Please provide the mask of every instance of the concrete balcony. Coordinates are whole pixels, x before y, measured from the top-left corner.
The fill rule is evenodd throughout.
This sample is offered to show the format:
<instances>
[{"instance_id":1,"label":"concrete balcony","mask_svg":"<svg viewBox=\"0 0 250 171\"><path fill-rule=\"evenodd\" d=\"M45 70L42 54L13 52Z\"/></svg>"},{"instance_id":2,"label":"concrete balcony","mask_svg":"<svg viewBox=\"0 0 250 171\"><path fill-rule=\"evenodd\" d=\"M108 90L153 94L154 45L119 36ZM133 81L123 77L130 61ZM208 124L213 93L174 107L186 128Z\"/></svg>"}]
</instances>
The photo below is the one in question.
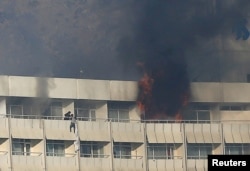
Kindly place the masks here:
<instances>
[{"instance_id":1,"label":"concrete balcony","mask_svg":"<svg viewBox=\"0 0 250 171\"><path fill-rule=\"evenodd\" d=\"M188 159L187 162L187 170L190 171L206 171L208 167L207 166L207 160L205 159Z\"/></svg>"},{"instance_id":2,"label":"concrete balcony","mask_svg":"<svg viewBox=\"0 0 250 171\"><path fill-rule=\"evenodd\" d=\"M206 123L202 124L195 124L185 123L184 125L186 138L188 143L220 143L222 142L221 138L221 134L222 130L221 129L220 124L213 123L209 124Z\"/></svg>"},{"instance_id":3,"label":"concrete balcony","mask_svg":"<svg viewBox=\"0 0 250 171\"><path fill-rule=\"evenodd\" d=\"M248 123L244 123L244 122L242 123L224 123L222 124L223 132L225 143L250 143L250 124Z\"/></svg>"},{"instance_id":4,"label":"concrete balcony","mask_svg":"<svg viewBox=\"0 0 250 171\"><path fill-rule=\"evenodd\" d=\"M183 141L184 132L183 131L182 124L178 123L169 123L165 124L161 123L147 123L146 126L146 133L148 140L149 143L182 143Z\"/></svg>"},{"instance_id":5,"label":"concrete balcony","mask_svg":"<svg viewBox=\"0 0 250 171\"><path fill-rule=\"evenodd\" d=\"M163 160L165 159L154 160L150 159L149 161L148 159L148 167L150 171L182 171L184 170L183 161L182 159L175 159Z\"/></svg>"},{"instance_id":6,"label":"concrete balcony","mask_svg":"<svg viewBox=\"0 0 250 171\"><path fill-rule=\"evenodd\" d=\"M10 127L12 137L14 138L31 139L43 139L43 124L42 120L38 119L24 119L20 118L20 119L15 118L11 118L10 121L11 129Z\"/></svg>"},{"instance_id":7,"label":"concrete balcony","mask_svg":"<svg viewBox=\"0 0 250 171\"><path fill-rule=\"evenodd\" d=\"M112 158L111 160L110 156L107 156L103 158L85 158L81 157L80 160L81 165L80 166L80 170L83 171L103 171L112 170L112 166L111 162Z\"/></svg>"},{"instance_id":8,"label":"concrete balcony","mask_svg":"<svg viewBox=\"0 0 250 171\"><path fill-rule=\"evenodd\" d=\"M139 123L135 123L115 122L111 122L112 132L112 136L115 142L139 142L143 143L144 141L144 129L143 124L138 122Z\"/></svg>"},{"instance_id":9,"label":"concrete balcony","mask_svg":"<svg viewBox=\"0 0 250 171\"><path fill-rule=\"evenodd\" d=\"M79 136L82 141L110 141L110 123L104 120L101 120L97 122L87 121L78 121L78 124Z\"/></svg>"},{"instance_id":10,"label":"concrete balcony","mask_svg":"<svg viewBox=\"0 0 250 171\"><path fill-rule=\"evenodd\" d=\"M44 126L45 136L47 139L56 140L75 140L75 134L72 132L70 132L70 121L68 120L44 120Z\"/></svg>"},{"instance_id":11,"label":"concrete balcony","mask_svg":"<svg viewBox=\"0 0 250 171\"><path fill-rule=\"evenodd\" d=\"M46 171L65 171L74 170L78 170L79 167L78 163L78 159L76 155L71 155L71 157L62 157L56 156L58 157L50 156L46 156Z\"/></svg>"},{"instance_id":12,"label":"concrete balcony","mask_svg":"<svg viewBox=\"0 0 250 171\"><path fill-rule=\"evenodd\" d=\"M12 164L13 170L22 170L31 171L35 170L38 171L43 171L44 165L44 163L42 155L31 156L17 155L12 155Z\"/></svg>"},{"instance_id":13,"label":"concrete balcony","mask_svg":"<svg viewBox=\"0 0 250 171\"><path fill-rule=\"evenodd\" d=\"M114 170L125 171L141 171L145 170L143 168L143 158L141 157L142 158L132 159L115 158L113 159L114 165Z\"/></svg>"}]
</instances>

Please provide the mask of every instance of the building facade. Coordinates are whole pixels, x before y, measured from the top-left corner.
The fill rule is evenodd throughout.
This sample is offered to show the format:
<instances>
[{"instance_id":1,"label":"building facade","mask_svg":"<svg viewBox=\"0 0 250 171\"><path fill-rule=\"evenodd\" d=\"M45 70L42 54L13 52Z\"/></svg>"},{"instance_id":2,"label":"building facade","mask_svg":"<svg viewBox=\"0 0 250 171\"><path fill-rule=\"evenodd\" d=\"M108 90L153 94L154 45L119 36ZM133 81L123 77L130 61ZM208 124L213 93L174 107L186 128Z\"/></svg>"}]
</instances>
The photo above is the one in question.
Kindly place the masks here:
<instances>
[{"instance_id":1,"label":"building facade","mask_svg":"<svg viewBox=\"0 0 250 171\"><path fill-rule=\"evenodd\" d=\"M94 170L99 171L166 171L207 170L207 154L250 154L250 97L248 93L250 89L250 83L239 83L199 82L191 83L191 99L189 104L183 111L183 121L167 120L159 120L147 121L141 120L140 113L135 103L138 91L136 82L131 81L97 80L61 78L53 78L10 76L0 76L0 115L0 171L57 171L86 171ZM70 131L70 120L63 115L69 111L77 115L76 132Z\"/></svg>"}]
</instances>

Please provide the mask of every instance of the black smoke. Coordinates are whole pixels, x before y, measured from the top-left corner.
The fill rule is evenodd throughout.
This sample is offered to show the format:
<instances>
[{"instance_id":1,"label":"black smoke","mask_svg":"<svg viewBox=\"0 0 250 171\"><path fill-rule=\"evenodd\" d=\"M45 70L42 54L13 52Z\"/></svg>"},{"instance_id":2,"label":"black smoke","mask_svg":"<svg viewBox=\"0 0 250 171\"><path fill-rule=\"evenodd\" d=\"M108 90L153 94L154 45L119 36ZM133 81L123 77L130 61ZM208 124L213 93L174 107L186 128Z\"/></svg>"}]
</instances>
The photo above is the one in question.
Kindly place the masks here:
<instances>
[{"instance_id":1,"label":"black smoke","mask_svg":"<svg viewBox=\"0 0 250 171\"><path fill-rule=\"evenodd\" d=\"M145 117L149 119L155 118L156 115L159 118L165 118L179 114L180 110L184 107L190 95L189 88L189 77L187 69L188 52L191 50L196 50L204 44L211 41L219 36L223 38L229 37L233 35L237 40L247 40L249 36L249 32L247 26L247 12L249 8L249 1L243 0L230 2L225 0L212 1L200 0L160 0L156 1L148 0L138 2L134 7L135 13L137 20L134 24L133 35L124 37L120 43L119 48L121 55L128 65L139 63L141 67L141 71L152 79L151 92L145 94L145 88L139 84L139 90L138 99L144 106Z\"/></svg>"},{"instance_id":2,"label":"black smoke","mask_svg":"<svg viewBox=\"0 0 250 171\"><path fill-rule=\"evenodd\" d=\"M108 79L135 80L139 78L135 64L138 60L149 64L159 56L177 56L175 55L169 55L169 51L175 54L178 52L178 57L169 57L175 61L181 61L182 65L186 66L186 51L191 49L198 50L201 42L205 42L217 35L225 36L232 35L238 40L247 39L247 33L248 29L245 25L244 20L249 9L249 2L246 0L237 0L231 4L228 0L146 0L139 1L135 0L120 1L114 0L50 0L46 1L34 0L10 1L0 1L0 74L42 76L89 78L96 79Z\"/></svg>"}]
</instances>

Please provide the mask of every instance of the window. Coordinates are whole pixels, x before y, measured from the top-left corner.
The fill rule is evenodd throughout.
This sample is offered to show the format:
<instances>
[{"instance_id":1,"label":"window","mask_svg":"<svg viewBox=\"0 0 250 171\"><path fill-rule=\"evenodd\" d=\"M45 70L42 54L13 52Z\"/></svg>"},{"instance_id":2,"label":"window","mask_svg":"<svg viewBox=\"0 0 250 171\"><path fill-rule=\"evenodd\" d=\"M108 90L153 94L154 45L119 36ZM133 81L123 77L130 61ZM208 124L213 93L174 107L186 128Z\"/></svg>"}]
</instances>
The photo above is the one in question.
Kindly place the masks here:
<instances>
[{"instance_id":1,"label":"window","mask_svg":"<svg viewBox=\"0 0 250 171\"><path fill-rule=\"evenodd\" d=\"M236 144L229 143L225 144L225 154L230 155L241 155L250 154L250 144Z\"/></svg>"},{"instance_id":2,"label":"window","mask_svg":"<svg viewBox=\"0 0 250 171\"><path fill-rule=\"evenodd\" d=\"M108 113L108 117L111 121L116 122L128 122L129 120L129 111L125 109L109 109Z\"/></svg>"},{"instance_id":3,"label":"window","mask_svg":"<svg viewBox=\"0 0 250 171\"><path fill-rule=\"evenodd\" d=\"M11 98L9 99L8 99L6 103L7 103L7 113L12 115L12 117L21 118L27 118L31 117L32 116L29 116L33 114L32 109L31 103L30 102L29 104L30 100L29 98Z\"/></svg>"},{"instance_id":4,"label":"window","mask_svg":"<svg viewBox=\"0 0 250 171\"><path fill-rule=\"evenodd\" d=\"M49 156L64 156L65 154L65 150L64 152L65 148L64 141L58 140L47 140L46 145L46 155Z\"/></svg>"},{"instance_id":5,"label":"window","mask_svg":"<svg viewBox=\"0 0 250 171\"><path fill-rule=\"evenodd\" d=\"M148 144L147 151L148 160L149 159L173 159L174 155L173 156L174 146L173 144L160 144L150 143L152 144Z\"/></svg>"},{"instance_id":6,"label":"window","mask_svg":"<svg viewBox=\"0 0 250 171\"><path fill-rule=\"evenodd\" d=\"M98 158L103 158L105 156L104 153L104 143L102 142L81 142L80 145L80 153L81 151L80 155L81 157Z\"/></svg>"},{"instance_id":7,"label":"window","mask_svg":"<svg viewBox=\"0 0 250 171\"><path fill-rule=\"evenodd\" d=\"M49 119L62 119L63 114L62 110L63 112L62 107L62 103L60 102L53 102L48 106L49 107L45 109L43 113L44 116L47 116L44 118Z\"/></svg>"},{"instance_id":8,"label":"window","mask_svg":"<svg viewBox=\"0 0 250 171\"><path fill-rule=\"evenodd\" d=\"M114 158L123 158L130 159L131 157L131 143L126 143L114 142L113 153L114 151Z\"/></svg>"},{"instance_id":9,"label":"window","mask_svg":"<svg viewBox=\"0 0 250 171\"><path fill-rule=\"evenodd\" d=\"M206 159L207 157L207 155L212 154L212 144L188 144L187 147L187 158L190 159Z\"/></svg>"},{"instance_id":10,"label":"window","mask_svg":"<svg viewBox=\"0 0 250 171\"><path fill-rule=\"evenodd\" d=\"M75 113L78 119L78 120L89 121L96 121L96 102L92 101L81 100L77 100L76 102L75 100Z\"/></svg>"},{"instance_id":11,"label":"window","mask_svg":"<svg viewBox=\"0 0 250 171\"><path fill-rule=\"evenodd\" d=\"M89 121L95 121L96 119L95 109L78 108L77 108L75 110L76 117L77 115L78 120Z\"/></svg>"},{"instance_id":12,"label":"window","mask_svg":"<svg viewBox=\"0 0 250 171\"><path fill-rule=\"evenodd\" d=\"M191 112L193 113L190 113L184 116L185 121L186 120L188 120L192 123L206 123L210 121L210 111L200 110L195 110L193 111Z\"/></svg>"},{"instance_id":13,"label":"window","mask_svg":"<svg viewBox=\"0 0 250 171\"><path fill-rule=\"evenodd\" d=\"M28 156L30 155L30 151L31 145L29 144L31 144L29 139L13 139L12 142L12 154L15 155L23 155Z\"/></svg>"},{"instance_id":14,"label":"window","mask_svg":"<svg viewBox=\"0 0 250 171\"><path fill-rule=\"evenodd\" d=\"M8 113L10 114L19 115L23 115L23 106L21 105L9 105L8 108Z\"/></svg>"},{"instance_id":15,"label":"window","mask_svg":"<svg viewBox=\"0 0 250 171\"><path fill-rule=\"evenodd\" d=\"M220 110L225 111L239 111L246 110L244 106L242 105L223 105L225 106L220 106Z\"/></svg>"},{"instance_id":16,"label":"window","mask_svg":"<svg viewBox=\"0 0 250 171\"><path fill-rule=\"evenodd\" d=\"M206 123L210 122L210 107L209 105L197 104L193 104L193 106L191 106L191 109L184 113L183 118L185 120L187 120L192 123Z\"/></svg>"},{"instance_id":17,"label":"window","mask_svg":"<svg viewBox=\"0 0 250 171\"><path fill-rule=\"evenodd\" d=\"M51 105L50 110L51 108L51 116L62 116L62 103L60 102L53 102Z\"/></svg>"},{"instance_id":18,"label":"window","mask_svg":"<svg viewBox=\"0 0 250 171\"><path fill-rule=\"evenodd\" d=\"M123 103L112 102L108 103L108 117L111 121L116 122L129 122L129 103Z\"/></svg>"}]
</instances>

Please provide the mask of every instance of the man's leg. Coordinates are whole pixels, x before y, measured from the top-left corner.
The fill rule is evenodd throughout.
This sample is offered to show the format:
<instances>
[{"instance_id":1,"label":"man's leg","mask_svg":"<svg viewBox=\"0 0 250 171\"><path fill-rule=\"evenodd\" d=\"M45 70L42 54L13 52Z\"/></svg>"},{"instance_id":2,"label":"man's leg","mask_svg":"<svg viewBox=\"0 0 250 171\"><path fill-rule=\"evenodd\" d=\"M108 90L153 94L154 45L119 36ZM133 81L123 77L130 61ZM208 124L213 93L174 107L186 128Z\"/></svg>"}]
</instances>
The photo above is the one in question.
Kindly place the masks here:
<instances>
[{"instance_id":1,"label":"man's leg","mask_svg":"<svg viewBox=\"0 0 250 171\"><path fill-rule=\"evenodd\" d=\"M70 131L71 133L72 124L70 124Z\"/></svg>"}]
</instances>

